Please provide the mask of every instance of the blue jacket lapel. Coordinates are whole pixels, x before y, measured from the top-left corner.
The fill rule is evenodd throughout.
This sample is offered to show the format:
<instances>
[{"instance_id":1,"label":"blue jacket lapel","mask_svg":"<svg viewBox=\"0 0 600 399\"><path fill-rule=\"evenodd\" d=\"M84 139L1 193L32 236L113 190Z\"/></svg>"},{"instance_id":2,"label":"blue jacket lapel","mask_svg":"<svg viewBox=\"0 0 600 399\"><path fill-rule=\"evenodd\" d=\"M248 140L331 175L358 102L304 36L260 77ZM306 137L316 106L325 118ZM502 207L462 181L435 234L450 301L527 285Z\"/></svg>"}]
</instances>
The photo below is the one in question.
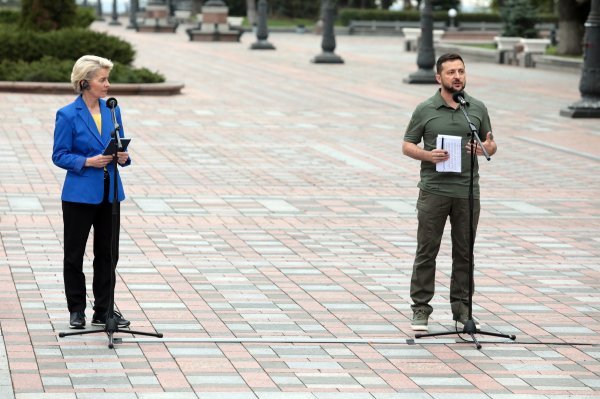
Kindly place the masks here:
<instances>
[{"instance_id":1,"label":"blue jacket lapel","mask_svg":"<svg viewBox=\"0 0 600 399\"><path fill-rule=\"evenodd\" d=\"M111 137L111 134L114 129L111 112L107 106L105 101L101 100L100 103L100 107L102 122L102 141L105 146L107 145Z\"/></svg>"},{"instance_id":2,"label":"blue jacket lapel","mask_svg":"<svg viewBox=\"0 0 600 399\"><path fill-rule=\"evenodd\" d=\"M87 107L81 96L79 96L76 101L77 108L79 116L87 127L91 135L102 144L103 144L100 134L90 112ZM105 125L103 122L103 126Z\"/></svg>"}]
</instances>

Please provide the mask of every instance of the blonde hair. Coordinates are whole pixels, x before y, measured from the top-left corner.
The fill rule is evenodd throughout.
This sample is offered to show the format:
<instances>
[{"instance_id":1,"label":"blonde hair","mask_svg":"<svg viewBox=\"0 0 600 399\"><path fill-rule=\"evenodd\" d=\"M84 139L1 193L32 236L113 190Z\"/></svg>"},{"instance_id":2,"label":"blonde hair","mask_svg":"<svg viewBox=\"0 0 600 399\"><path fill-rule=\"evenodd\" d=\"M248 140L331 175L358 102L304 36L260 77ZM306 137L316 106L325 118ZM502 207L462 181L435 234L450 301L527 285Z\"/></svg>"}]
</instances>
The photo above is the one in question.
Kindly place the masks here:
<instances>
[{"instance_id":1,"label":"blonde hair","mask_svg":"<svg viewBox=\"0 0 600 399\"><path fill-rule=\"evenodd\" d=\"M76 61L73 67L71 75L71 82L76 93L81 93L81 82L85 80L91 80L100 69L106 69L110 72L113 67L113 63L108 59L92 55L84 55Z\"/></svg>"}]
</instances>

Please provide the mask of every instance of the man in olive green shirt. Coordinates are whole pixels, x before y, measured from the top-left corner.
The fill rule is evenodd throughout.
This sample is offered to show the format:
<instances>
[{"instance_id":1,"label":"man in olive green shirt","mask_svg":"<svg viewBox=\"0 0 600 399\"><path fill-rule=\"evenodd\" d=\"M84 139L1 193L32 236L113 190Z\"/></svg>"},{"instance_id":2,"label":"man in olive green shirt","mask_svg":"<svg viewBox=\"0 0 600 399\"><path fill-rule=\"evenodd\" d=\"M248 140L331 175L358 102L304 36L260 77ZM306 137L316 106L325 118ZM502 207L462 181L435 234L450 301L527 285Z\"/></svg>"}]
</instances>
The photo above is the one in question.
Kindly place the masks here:
<instances>
[{"instance_id":1,"label":"man in olive green shirt","mask_svg":"<svg viewBox=\"0 0 600 399\"><path fill-rule=\"evenodd\" d=\"M421 162L420 181L418 185L420 191L417 203L418 217L417 245L410 290L413 314L412 330L427 331L429 316L433 310L429 303L434 295L436 262L446 221L450 216L452 245L452 272L450 284L450 299L453 319L464 324L468 320L470 250L469 241L469 203L470 161L471 149L469 136L470 132L469 126L459 106L452 98L453 94L465 90L466 76L464 63L459 54L443 54L436 62L436 79L441 87L432 97L417 106L405 133L402 153ZM466 94L466 109L472 122L477 129L483 145L490 156L496 152L497 147L491 132L491 124L485 104ZM435 146L439 135L457 136L461 138L461 172L438 172L435 165L450 159L449 150ZM474 201L473 218L474 231L476 231L480 211L478 163L475 158L473 173L474 177L473 194ZM483 149L477 145L476 154L483 155ZM423 148L417 145L423 140Z\"/></svg>"}]
</instances>

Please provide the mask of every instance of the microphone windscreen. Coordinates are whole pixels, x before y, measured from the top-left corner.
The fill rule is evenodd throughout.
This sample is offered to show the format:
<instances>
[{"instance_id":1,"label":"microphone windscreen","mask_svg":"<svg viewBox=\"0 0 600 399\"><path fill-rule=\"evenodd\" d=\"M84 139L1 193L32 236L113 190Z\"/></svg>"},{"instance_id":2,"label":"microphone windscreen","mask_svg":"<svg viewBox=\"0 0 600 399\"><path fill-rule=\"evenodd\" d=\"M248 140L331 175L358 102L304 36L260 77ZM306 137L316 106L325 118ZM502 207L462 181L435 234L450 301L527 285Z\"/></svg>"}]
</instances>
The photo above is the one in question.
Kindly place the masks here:
<instances>
[{"instance_id":1,"label":"microphone windscreen","mask_svg":"<svg viewBox=\"0 0 600 399\"><path fill-rule=\"evenodd\" d=\"M107 107L111 109L115 108L117 105L117 100L115 98L111 97L107 99L106 102Z\"/></svg>"},{"instance_id":2,"label":"microphone windscreen","mask_svg":"<svg viewBox=\"0 0 600 399\"><path fill-rule=\"evenodd\" d=\"M464 101L464 93L462 92L457 92L453 93L452 97L454 101L455 102L460 104L462 98Z\"/></svg>"}]
</instances>

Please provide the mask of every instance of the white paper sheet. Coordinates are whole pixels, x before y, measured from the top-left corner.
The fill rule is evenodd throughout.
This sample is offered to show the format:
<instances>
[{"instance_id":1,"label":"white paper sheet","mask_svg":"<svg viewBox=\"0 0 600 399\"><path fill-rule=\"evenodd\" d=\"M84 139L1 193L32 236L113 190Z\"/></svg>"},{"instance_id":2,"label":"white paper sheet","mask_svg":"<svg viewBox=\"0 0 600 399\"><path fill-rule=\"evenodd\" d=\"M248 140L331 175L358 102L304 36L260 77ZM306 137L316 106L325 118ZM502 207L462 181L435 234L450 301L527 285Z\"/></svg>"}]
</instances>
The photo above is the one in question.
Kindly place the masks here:
<instances>
[{"instance_id":1,"label":"white paper sheet","mask_svg":"<svg viewBox=\"0 0 600 399\"><path fill-rule=\"evenodd\" d=\"M436 171L441 172L454 172L461 173L461 152L462 150L461 137L457 136L443 135L438 135L436 143L436 148L448 151L450 157L447 161L441 162L436 164Z\"/></svg>"}]
</instances>

